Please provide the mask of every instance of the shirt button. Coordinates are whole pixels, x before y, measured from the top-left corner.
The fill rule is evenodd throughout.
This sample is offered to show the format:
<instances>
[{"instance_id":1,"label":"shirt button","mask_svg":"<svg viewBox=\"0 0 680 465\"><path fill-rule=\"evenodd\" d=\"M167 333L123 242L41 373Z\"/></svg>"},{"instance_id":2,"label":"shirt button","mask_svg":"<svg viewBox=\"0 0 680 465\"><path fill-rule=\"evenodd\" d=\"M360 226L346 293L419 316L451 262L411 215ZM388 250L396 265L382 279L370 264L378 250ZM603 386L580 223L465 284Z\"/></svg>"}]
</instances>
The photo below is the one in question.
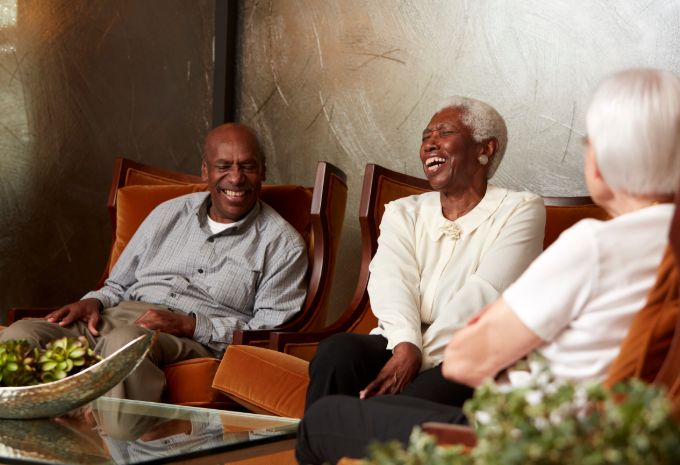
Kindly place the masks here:
<instances>
[{"instance_id":1,"label":"shirt button","mask_svg":"<svg viewBox=\"0 0 680 465\"><path fill-rule=\"evenodd\" d=\"M201 274L205 271L204 270L199 268L198 271L199 274Z\"/></svg>"},{"instance_id":2,"label":"shirt button","mask_svg":"<svg viewBox=\"0 0 680 465\"><path fill-rule=\"evenodd\" d=\"M176 293L171 293L170 296L174 298L176 297Z\"/></svg>"}]
</instances>

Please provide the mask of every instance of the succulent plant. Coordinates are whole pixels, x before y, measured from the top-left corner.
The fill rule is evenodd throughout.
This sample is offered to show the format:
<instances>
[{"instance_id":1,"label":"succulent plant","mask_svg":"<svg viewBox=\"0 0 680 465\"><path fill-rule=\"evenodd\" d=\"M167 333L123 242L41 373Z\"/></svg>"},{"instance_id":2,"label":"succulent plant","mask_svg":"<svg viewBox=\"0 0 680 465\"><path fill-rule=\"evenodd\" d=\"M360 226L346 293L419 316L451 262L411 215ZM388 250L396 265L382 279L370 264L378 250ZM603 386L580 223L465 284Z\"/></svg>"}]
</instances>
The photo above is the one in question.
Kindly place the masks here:
<instances>
[{"instance_id":1,"label":"succulent plant","mask_svg":"<svg viewBox=\"0 0 680 465\"><path fill-rule=\"evenodd\" d=\"M0 386L26 386L55 381L76 373L94 364L102 359L89 346L86 338L82 336L77 338L64 337L47 343L45 349L33 348L27 340L11 340L0 343Z\"/></svg>"},{"instance_id":2,"label":"succulent plant","mask_svg":"<svg viewBox=\"0 0 680 465\"><path fill-rule=\"evenodd\" d=\"M74 373L90 366L101 359L89 346L86 338L82 336L75 338L69 338L65 337L49 342L38 359L38 363L40 366L40 378L42 382L56 381L65 377L73 371Z\"/></svg>"},{"instance_id":3,"label":"succulent plant","mask_svg":"<svg viewBox=\"0 0 680 465\"><path fill-rule=\"evenodd\" d=\"M0 385L9 386L22 386L38 384L40 381L37 376L34 364L37 357L37 349L33 349L28 341L24 340L10 340L0 344Z\"/></svg>"}]
</instances>

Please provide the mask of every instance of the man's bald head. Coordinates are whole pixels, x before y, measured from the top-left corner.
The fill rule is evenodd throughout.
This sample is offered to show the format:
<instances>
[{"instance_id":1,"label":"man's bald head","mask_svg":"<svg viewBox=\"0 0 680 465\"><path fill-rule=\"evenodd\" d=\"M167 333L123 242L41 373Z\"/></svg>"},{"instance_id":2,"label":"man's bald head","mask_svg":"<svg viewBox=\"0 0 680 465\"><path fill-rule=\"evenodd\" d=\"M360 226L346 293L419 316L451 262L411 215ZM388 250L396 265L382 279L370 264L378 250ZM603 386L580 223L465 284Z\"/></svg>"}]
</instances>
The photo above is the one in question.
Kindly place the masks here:
<instances>
[{"instance_id":1,"label":"man's bald head","mask_svg":"<svg viewBox=\"0 0 680 465\"><path fill-rule=\"evenodd\" d=\"M253 129L241 123L226 123L216 127L210 131L206 137L203 149L203 159L205 159L209 150L215 150L218 145L234 138L241 140L248 140L256 149L256 153L264 170L266 166L266 158L258 138Z\"/></svg>"},{"instance_id":2,"label":"man's bald head","mask_svg":"<svg viewBox=\"0 0 680 465\"><path fill-rule=\"evenodd\" d=\"M211 195L211 203L209 215L215 221L229 223L237 221L244 217L253 207L257 201L262 183L265 179L265 157L256 135L252 129L244 125L235 123L227 123L214 128L208 135L205 142L202 166L202 177L207 184Z\"/></svg>"}]
</instances>

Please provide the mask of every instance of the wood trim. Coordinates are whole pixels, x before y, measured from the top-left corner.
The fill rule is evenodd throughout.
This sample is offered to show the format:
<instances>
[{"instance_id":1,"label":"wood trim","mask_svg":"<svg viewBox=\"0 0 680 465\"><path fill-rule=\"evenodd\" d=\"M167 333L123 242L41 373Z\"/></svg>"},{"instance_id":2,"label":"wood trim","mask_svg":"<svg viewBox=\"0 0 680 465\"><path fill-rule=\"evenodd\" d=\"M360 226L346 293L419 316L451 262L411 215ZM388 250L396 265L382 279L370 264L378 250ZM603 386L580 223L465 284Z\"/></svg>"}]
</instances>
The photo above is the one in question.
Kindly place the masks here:
<instances>
[{"instance_id":1,"label":"wood trim","mask_svg":"<svg viewBox=\"0 0 680 465\"><path fill-rule=\"evenodd\" d=\"M344 221L344 209L347 197L347 185L345 173L333 164L321 160L317 165L310 212L310 219L312 230L313 249L309 272L309 280L307 297L302 311L287 322L274 329L258 330L238 330L234 332L232 344L240 344L257 345L266 347L270 336L273 331L303 331L316 325L321 321L325 321L327 312L328 298L330 294L335 263L335 255L339 251L340 234L331 234L331 221ZM330 195L342 195L341 201L342 211L335 211Z\"/></svg>"}]
</instances>

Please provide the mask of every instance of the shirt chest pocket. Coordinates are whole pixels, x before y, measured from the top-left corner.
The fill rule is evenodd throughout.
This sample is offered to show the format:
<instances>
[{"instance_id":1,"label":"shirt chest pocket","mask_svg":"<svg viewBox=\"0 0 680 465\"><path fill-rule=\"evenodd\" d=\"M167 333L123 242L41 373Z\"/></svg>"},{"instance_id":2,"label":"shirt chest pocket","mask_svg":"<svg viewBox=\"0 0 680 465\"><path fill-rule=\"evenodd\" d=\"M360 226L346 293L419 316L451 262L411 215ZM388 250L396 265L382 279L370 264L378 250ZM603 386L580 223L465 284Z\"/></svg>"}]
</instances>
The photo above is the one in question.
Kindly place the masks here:
<instances>
[{"instance_id":1,"label":"shirt chest pocket","mask_svg":"<svg viewBox=\"0 0 680 465\"><path fill-rule=\"evenodd\" d=\"M242 313L252 313L255 298L259 282L260 274L260 270L240 269L241 270L216 274L207 278L207 291L216 302L221 306L225 306Z\"/></svg>"}]
</instances>

